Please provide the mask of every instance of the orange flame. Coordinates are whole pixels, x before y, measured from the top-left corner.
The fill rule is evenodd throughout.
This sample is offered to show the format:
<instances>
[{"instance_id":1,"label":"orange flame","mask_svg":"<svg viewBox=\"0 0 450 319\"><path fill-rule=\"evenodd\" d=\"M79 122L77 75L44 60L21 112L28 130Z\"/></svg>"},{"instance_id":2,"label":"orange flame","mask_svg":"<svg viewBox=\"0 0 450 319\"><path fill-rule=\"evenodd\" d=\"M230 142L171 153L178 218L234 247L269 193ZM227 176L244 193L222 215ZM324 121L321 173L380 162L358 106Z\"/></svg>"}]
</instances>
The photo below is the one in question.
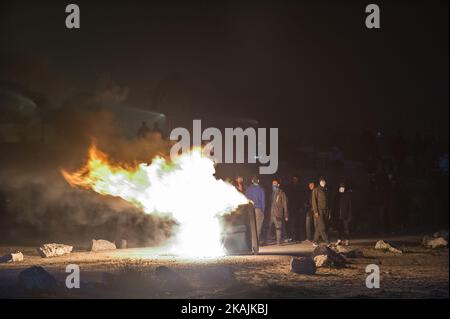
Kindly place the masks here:
<instances>
[{"instance_id":1,"label":"orange flame","mask_svg":"<svg viewBox=\"0 0 450 319\"><path fill-rule=\"evenodd\" d=\"M176 254L194 256L215 256L223 254L220 237L222 229L217 217L235 210L240 205L248 203L247 199L231 185L214 177L215 170L213 161L209 158L202 155L201 149L182 154L170 161L160 157L155 157L150 164L142 163L131 167L121 163L112 163L106 154L98 150L94 145L90 147L88 160L85 166L73 173L62 170L62 175L71 186L91 189L99 194L119 197L142 209L146 214L170 214L180 225L180 229L172 249Z\"/></svg>"}]
</instances>

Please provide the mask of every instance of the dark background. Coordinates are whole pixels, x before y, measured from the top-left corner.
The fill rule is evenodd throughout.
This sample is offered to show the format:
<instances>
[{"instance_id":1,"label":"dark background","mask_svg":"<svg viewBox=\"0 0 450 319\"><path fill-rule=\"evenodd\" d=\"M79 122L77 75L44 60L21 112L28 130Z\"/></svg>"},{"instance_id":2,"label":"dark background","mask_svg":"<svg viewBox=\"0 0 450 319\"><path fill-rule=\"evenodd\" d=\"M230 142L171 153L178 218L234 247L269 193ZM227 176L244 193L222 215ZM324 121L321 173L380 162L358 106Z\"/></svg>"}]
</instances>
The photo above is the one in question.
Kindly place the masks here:
<instances>
[{"instance_id":1,"label":"dark background","mask_svg":"<svg viewBox=\"0 0 450 319\"><path fill-rule=\"evenodd\" d=\"M163 112L173 117L211 114L258 120L265 126L280 127L286 136L297 135L308 141L321 142L337 131L358 132L365 128L394 131L400 128L409 134L426 131L443 136L448 136L448 1L399 1L377 2L381 8L381 30L370 30L365 27L365 2L359 1L188 1L76 1L81 10L81 30L69 30L64 27L66 1L3 1L1 11L0 48L7 66L28 62L39 69L44 93L51 97L55 90L90 91L99 78L106 77L130 89L127 103L134 106Z\"/></svg>"},{"instance_id":2,"label":"dark background","mask_svg":"<svg viewBox=\"0 0 450 319\"><path fill-rule=\"evenodd\" d=\"M48 194L49 187L67 191L59 173L59 167L77 168L82 163L91 136L103 137L105 150L114 151L116 120L97 112L100 108L136 108L165 116L165 133L178 124L190 128L193 119L201 119L209 125L278 127L280 134L280 172L274 177L281 177L285 186L291 174L298 173L303 184L324 174L330 181L330 190L335 190L339 182L347 180L354 190L362 231L381 227L377 217L387 175L394 175L399 189L389 188L389 197L397 201L383 204L396 207L396 229L438 228L448 225L448 148L449 86L448 1L375 1L381 7L381 30L366 29L365 1L78 1L81 12L81 29L65 29L66 1L1 1L0 8L0 90L17 94L13 102L0 104L0 124L27 128L37 117L38 125L31 129L31 135L40 137L32 143L25 137L14 143L1 141L1 173L5 212L14 217L12 210L29 211L29 207L39 207L35 215L59 214L63 202L66 211L73 211L73 194L58 203L61 194L51 196L31 195L29 179L36 176L36 187ZM218 168L220 177L243 175L248 179L256 168L236 166ZM34 229L36 224L26 213L17 223ZM36 107L30 115L22 115L23 98ZM51 204L35 205L29 198L51 198ZM272 176L263 179L268 186ZM41 225L36 234L47 229ZM25 208L11 203L28 204ZM83 228L89 222L83 217Z\"/></svg>"}]
</instances>

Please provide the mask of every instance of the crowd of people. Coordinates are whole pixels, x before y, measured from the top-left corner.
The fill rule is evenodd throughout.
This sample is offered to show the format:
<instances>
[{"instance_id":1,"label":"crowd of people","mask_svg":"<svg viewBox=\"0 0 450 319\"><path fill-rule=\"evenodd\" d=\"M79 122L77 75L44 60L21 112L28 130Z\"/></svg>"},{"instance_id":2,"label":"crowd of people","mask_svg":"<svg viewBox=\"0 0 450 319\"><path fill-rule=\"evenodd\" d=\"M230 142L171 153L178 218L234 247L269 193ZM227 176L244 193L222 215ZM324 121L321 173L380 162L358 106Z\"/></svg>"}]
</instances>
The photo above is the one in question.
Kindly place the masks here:
<instances>
[{"instance_id":1,"label":"crowd of people","mask_svg":"<svg viewBox=\"0 0 450 319\"><path fill-rule=\"evenodd\" d=\"M253 177L249 186L245 186L243 177L239 176L233 181L236 189L246 195L253 205L255 212L257 235L261 245L272 242L273 229L275 233L276 244L280 245L285 242L296 241L305 239L317 247L321 241L328 245L331 244L328 233L331 228L337 230L339 236L335 244L350 245L352 213L352 197L351 191L344 183L340 183L337 194L331 197L324 177L318 178L318 183L310 181L304 185L300 182L299 176L294 175L290 184L285 187L281 187L280 180L276 179L272 181L272 190L268 197L257 176ZM265 233L263 226L266 221L267 227Z\"/></svg>"}]
</instances>

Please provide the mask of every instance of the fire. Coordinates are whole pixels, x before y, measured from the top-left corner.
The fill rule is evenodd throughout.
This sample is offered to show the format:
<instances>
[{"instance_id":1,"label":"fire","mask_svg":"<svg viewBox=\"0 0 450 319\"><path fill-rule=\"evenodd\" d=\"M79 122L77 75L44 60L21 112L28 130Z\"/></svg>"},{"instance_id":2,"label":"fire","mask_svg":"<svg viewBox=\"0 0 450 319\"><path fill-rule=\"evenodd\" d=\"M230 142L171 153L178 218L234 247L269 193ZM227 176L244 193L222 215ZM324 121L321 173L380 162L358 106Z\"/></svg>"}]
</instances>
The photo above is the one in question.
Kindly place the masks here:
<instances>
[{"instance_id":1,"label":"fire","mask_svg":"<svg viewBox=\"0 0 450 319\"><path fill-rule=\"evenodd\" d=\"M248 199L231 185L214 177L215 170L214 163L210 158L202 155L201 149L195 149L190 152L179 155L170 161L162 157L155 157L150 164L140 163L131 167L121 163L112 163L106 154L92 146L89 151L89 157L86 165L79 170L72 173L62 170L63 177L71 186L90 189L100 194L119 197L142 209L145 214L171 215L179 224L179 229L170 248L170 252L183 256L197 257L220 256L224 254L221 239L222 226L219 221L218 217L233 211L240 205L248 203Z\"/></svg>"}]
</instances>

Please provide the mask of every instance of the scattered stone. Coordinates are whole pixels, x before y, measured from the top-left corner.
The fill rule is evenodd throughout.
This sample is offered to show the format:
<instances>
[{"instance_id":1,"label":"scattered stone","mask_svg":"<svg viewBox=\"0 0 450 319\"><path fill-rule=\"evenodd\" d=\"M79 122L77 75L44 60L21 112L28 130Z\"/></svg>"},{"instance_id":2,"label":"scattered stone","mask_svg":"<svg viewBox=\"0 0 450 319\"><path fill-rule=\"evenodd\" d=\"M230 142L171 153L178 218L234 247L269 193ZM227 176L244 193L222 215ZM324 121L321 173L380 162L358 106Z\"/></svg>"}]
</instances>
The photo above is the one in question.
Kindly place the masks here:
<instances>
[{"instance_id":1,"label":"scattered stone","mask_svg":"<svg viewBox=\"0 0 450 319\"><path fill-rule=\"evenodd\" d=\"M402 254L403 252L399 248L395 247L391 244L385 241L381 240L379 240L375 245L375 249L387 251L389 251L395 254Z\"/></svg>"},{"instance_id":2,"label":"scattered stone","mask_svg":"<svg viewBox=\"0 0 450 319\"><path fill-rule=\"evenodd\" d=\"M1 257L0 258L0 263L15 262L19 262L23 261L24 258L22 253L19 251L16 252L7 254Z\"/></svg>"},{"instance_id":3,"label":"scattered stone","mask_svg":"<svg viewBox=\"0 0 450 319\"><path fill-rule=\"evenodd\" d=\"M290 270L295 273L309 275L314 275L316 272L316 267L315 263L313 259L309 257L300 257L296 258L292 258L290 264Z\"/></svg>"},{"instance_id":4,"label":"scattered stone","mask_svg":"<svg viewBox=\"0 0 450 319\"><path fill-rule=\"evenodd\" d=\"M45 244L38 248L38 252L43 258L54 257L63 255L68 254L73 250L73 246L66 245L62 244L52 243L48 243L50 244Z\"/></svg>"},{"instance_id":5,"label":"scattered stone","mask_svg":"<svg viewBox=\"0 0 450 319\"><path fill-rule=\"evenodd\" d=\"M317 268L322 267L327 267L331 265L331 262L328 256L326 255L318 255L314 257L314 261Z\"/></svg>"},{"instance_id":6,"label":"scattered stone","mask_svg":"<svg viewBox=\"0 0 450 319\"><path fill-rule=\"evenodd\" d=\"M328 247L324 246L320 246L316 247L312 254L313 259L316 256L322 255L326 255L328 257L329 261L329 265L332 266L339 268L345 267L346 262L347 262L344 256L338 253L332 249Z\"/></svg>"},{"instance_id":7,"label":"scattered stone","mask_svg":"<svg viewBox=\"0 0 450 319\"><path fill-rule=\"evenodd\" d=\"M106 240L101 239L97 240L93 239L91 245L90 250L95 252L98 251L111 250L115 250L116 248L116 247L115 243L110 242Z\"/></svg>"},{"instance_id":8,"label":"scattered stone","mask_svg":"<svg viewBox=\"0 0 450 319\"><path fill-rule=\"evenodd\" d=\"M11 261L14 262L20 262L24 260L24 256L23 256L22 252L18 251L17 252L11 253Z\"/></svg>"},{"instance_id":9,"label":"scattered stone","mask_svg":"<svg viewBox=\"0 0 450 319\"><path fill-rule=\"evenodd\" d=\"M55 289L57 286L57 282L53 275L49 273L43 268L39 266L33 266L26 269L19 273L18 277L20 285L27 291L47 291Z\"/></svg>"},{"instance_id":10,"label":"scattered stone","mask_svg":"<svg viewBox=\"0 0 450 319\"><path fill-rule=\"evenodd\" d=\"M447 247L449 242L442 237L437 237L439 238L430 238L426 240L424 239L423 245L428 248L432 248L433 249Z\"/></svg>"}]
</instances>

